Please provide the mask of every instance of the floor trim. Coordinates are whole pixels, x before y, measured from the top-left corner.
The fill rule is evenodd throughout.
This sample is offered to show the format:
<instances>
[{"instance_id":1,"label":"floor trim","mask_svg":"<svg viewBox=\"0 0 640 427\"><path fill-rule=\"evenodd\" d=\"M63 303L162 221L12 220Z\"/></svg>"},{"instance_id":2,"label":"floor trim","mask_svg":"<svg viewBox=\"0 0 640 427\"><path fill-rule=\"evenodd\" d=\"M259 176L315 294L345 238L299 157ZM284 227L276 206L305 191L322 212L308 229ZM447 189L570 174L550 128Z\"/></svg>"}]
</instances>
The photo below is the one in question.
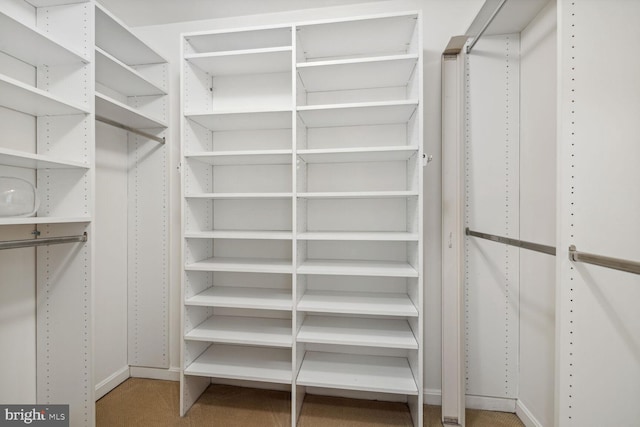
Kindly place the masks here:
<instances>
[{"instance_id":1,"label":"floor trim","mask_svg":"<svg viewBox=\"0 0 640 427\"><path fill-rule=\"evenodd\" d=\"M516 414L520 419L526 427L544 427L535 417L531 412L524 404L521 400L518 400L516 406Z\"/></svg>"},{"instance_id":2,"label":"floor trim","mask_svg":"<svg viewBox=\"0 0 640 427\"><path fill-rule=\"evenodd\" d=\"M171 368L167 369L161 368L156 368L142 367L130 366L130 376L136 378L142 378L162 380L175 381L180 381L180 370L177 368Z\"/></svg>"},{"instance_id":3,"label":"floor trim","mask_svg":"<svg viewBox=\"0 0 640 427\"><path fill-rule=\"evenodd\" d=\"M109 376L104 380L99 383L95 386L95 399L96 401L108 393L130 377L130 370L129 366L125 366Z\"/></svg>"}]
</instances>

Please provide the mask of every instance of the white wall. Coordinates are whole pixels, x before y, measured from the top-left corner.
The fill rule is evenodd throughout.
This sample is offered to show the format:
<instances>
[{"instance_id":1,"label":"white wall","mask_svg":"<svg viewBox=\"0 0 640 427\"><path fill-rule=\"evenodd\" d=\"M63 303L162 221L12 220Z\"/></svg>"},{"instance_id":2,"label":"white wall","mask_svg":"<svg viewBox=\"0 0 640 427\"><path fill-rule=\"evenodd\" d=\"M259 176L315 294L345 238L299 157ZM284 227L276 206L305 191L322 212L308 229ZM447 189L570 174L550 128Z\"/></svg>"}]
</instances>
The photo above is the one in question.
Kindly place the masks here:
<instances>
[{"instance_id":1,"label":"white wall","mask_svg":"<svg viewBox=\"0 0 640 427\"><path fill-rule=\"evenodd\" d=\"M422 9L423 13L424 31L424 70L425 152L434 155L435 160L425 170L425 341L425 385L428 403L439 402L440 379L441 329L441 215L440 197L441 179L440 156L440 75L441 53L452 35L463 34L482 5L482 0L396 0L392 1L318 9L313 9L212 20L197 21L135 28L136 34L164 55L171 62L170 85L171 106L170 113L170 134L168 140L171 148L170 159L170 215L171 243L170 260L170 364L172 369L179 369L180 315L180 281L181 273L180 250L180 177L178 168L180 152L179 105L179 34L185 32L296 22L319 19L363 15L393 11Z\"/></svg>"},{"instance_id":2,"label":"white wall","mask_svg":"<svg viewBox=\"0 0 640 427\"><path fill-rule=\"evenodd\" d=\"M555 1L551 1L521 33L520 166L520 239L555 247L556 177L556 109L557 51L556 42L557 10ZM554 409L555 289L555 257L526 250L520 250L520 306L519 387L518 400L519 410L525 411L542 426L552 426Z\"/></svg>"}]
</instances>

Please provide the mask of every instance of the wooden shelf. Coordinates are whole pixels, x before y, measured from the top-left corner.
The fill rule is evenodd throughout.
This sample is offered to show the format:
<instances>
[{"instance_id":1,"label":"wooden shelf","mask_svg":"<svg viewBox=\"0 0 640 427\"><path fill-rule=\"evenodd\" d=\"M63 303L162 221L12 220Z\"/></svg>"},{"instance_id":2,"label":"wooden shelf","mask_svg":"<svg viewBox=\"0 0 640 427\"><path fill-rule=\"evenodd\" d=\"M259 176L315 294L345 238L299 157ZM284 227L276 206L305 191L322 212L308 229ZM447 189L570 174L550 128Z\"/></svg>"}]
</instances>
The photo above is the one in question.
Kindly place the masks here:
<instances>
[{"instance_id":1,"label":"wooden shelf","mask_svg":"<svg viewBox=\"0 0 640 427\"><path fill-rule=\"evenodd\" d=\"M418 273L412 266L405 262L377 261L330 260L306 260L297 269L298 274L346 275L370 276L389 277L418 277Z\"/></svg>"},{"instance_id":2,"label":"wooden shelf","mask_svg":"<svg viewBox=\"0 0 640 427\"><path fill-rule=\"evenodd\" d=\"M213 271L236 272L273 273L293 273L292 260L260 258L218 258L214 257L200 261L186 264L184 269L192 271Z\"/></svg>"},{"instance_id":3,"label":"wooden shelf","mask_svg":"<svg viewBox=\"0 0 640 427\"><path fill-rule=\"evenodd\" d=\"M100 48L96 47L96 82L112 89L126 96L143 96L166 95L166 91L160 88L138 72Z\"/></svg>"},{"instance_id":4,"label":"wooden shelf","mask_svg":"<svg viewBox=\"0 0 640 427\"><path fill-rule=\"evenodd\" d=\"M85 217L0 217L0 225L28 225L35 224L33 225L46 224L62 224L83 223L87 223L91 221L91 217Z\"/></svg>"},{"instance_id":5,"label":"wooden shelf","mask_svg":"<svg viewBox=\"0 0 640 427\"><path fill-rule=\"evenodd\" d=\"M332 127L366 125L400 124L408 122L416 111L418 104L418 100L404 100L400 101L370 102L357 103L303 106L297 107L298 114L308 128L322 127Z\"/></svg>"},{"instance_id":6,"label":"wooden shelf","mask_svg":"<svg viewBox=\"0 0 640 427\"><path fill-rule=\"evenodd\" d=\"M337 345L346 345L376 347L412 349L418 349L417 341L407 321L403 319L388 319L314 316L306 316L296 338L297 342Z\"/></svg>"},{"instance_id":7,"label":"wooden shelf","mask_svg":"<svg viewBox=\"0 0 640 427\"><path fill-rule=\"evenodd\" d=\"M30 27L1 12L0 13L0 51L36 67L47 65L52 66L64 64L81 63L89 63L90 59L79 53L69 48L65 47L52 39L48 35L37 28Z\"/></svg>"},{"instance_id":8,"label":"wooden shelf","mask_svg":"<svg viewBox=\"0 0 640 427\"><path fill-rule=\"evenodd\" d=\"M316 163L344 163L367 162L398 161L402 161L407 160L418 153L418 147L404 146L386 146L384 147L365 147L334 149L306 149L297 151L297 156L307 163L311 164Z\"/></svg>"},{"instance_id":9,"label":"wooden shelf","mask_svg":"<svg viewBox=\"0 0 640 427\"><path fill-rule=\"evenodd\" d=\"M195 306L221 307L234 308L276 310L284 310L288 311L292 309L292 296L290 290L266 288L261 288L225 286L215 286L207 289L199 294L186 299L185 304Z\"/></svg>"},{"instance_id":10,"label":"wooden shelf","mask_svg":"<svg viewBox=\"0 0 640 427\"><path fill-rule=\"evenodd\" d=\"M149 116L131 107L96 91L95 96L95 101L96 115L103 117L135 129L140 129L167 128L168 125L163 121Z\"/></svg>"},{"instance_id":11,"label":"wooden shelf","mask_svg":"<svg viewBox=\"0 0 640 427\"><path fill-rule=\"evenodd\" d=\"M195 112L184 114L187 118L212 131L245 130L292 129L292 110L288 109L273 109L271 110L232 111L222 112Z\"/></svg>"},{"instance_id":12,"label":"wooden shelf","mask_svg":"<svg viewBox=\"0 0 640 427\"><path fill-rule=\"evenodd\" d=\"M215 231L185 232L184 237L186 238L209 239L239 239L262 240L289 240L293 238L293 233L290 231L270 231L250 230L252 231L244 230L217 230Z\"/></svg>"},{"instance_id":13,"label":"wooden shelf","mask_svg":"<svg viewBox=\"0 0 640 427\"><path fill-rule=\"evenodd\" d=\"M44 91L11 78L0 74L0 92L1 106L38 117L47 116L69 115L78 114L89 114L88 109L65 101L61 98Z\"/></svg>"},{"instance_id":14,"label":"wooden shelf","mask_svg":"<svg viewBox=\"0 0 640 427\"><path fill-rule=\"evenodd\" d=\"M360 58L344 60L324 61L297 64L297 71L301 79L304 88L307 92L311 92L364 89L368 88L403 87L407 85L416 67L418 57L417 53L407 55L401 55L367 58Z\"/></svg>"},{"instance_id":15,"label":"wooden shelf","mask_svg":"<svg viewBox=\"0 0 640 427\"><path fill-rule=\"evenodd\" d=\"M418 395L418 390L411 369L406 358L396 357L361 355L317 352L306 352L297 379L297 385L328 388L355 390L413 395Z\"/></svg>"},{"instance_id":16,"label":"wooden shelf","mask_svg":"<svg viewBox=\"0 0 640 427\"><path fill-rule=\"evenodd\" d=\"M119 60L128 65L156 64L168 62L164 58L148 46L132 33L124 23L113 15L101 5L96 3L95 23L96 29L95 42L96 46L107 52Z\"/></svg>"},{"instance_id":17,"label":"wooden shelf","mask_svg":"<svg viewBox=\"0 0 640 427\"><path fill-rule=\"evenodd\" d=\"M292 347L292 326L291 319L264 318L235 316L212 316L205 321L184 335L186 340L207 341L212 342L234 344L279 347Z\"/></svg>"},{"instance_id":18,"label":"wooden shelf","mask_svg":"<svg viewBox=\"0 0 640 427\"><path fill-rule=\"evenodd\" d=\"M315 192L297 193L297 197L308 199L361 199L398 198L417 197L418 193L414 191L368 191L348 192Z\"/></svg>"},{"instance_id":19,"label":"wooden shelf","mask_svg":"<svg viewBox=\"0 0 640 427\"><path fill-rule=\"evenodd\" d=\"M300 50L305 52L302 60L307 62L332 58L343 58L364 57L407 53L407 49L412 40L416 25L417 15L399 15L372 19L367 19L307 25L301 25L297 27Z\"/></svg>"},{"instance_id":20,"label":"wooden shelf","mask_svg":"<svg viewBox=\"0 0 640 427\"><path fill-rule=\"evenodd\" d=\"M185 60L213 76L255 74L274 73L291 71L292 65L292 49L289 45L285 47L276 47L207 53L191 54L185 55Z\"/></svg>"},{"instance_id":21,"label":"wooden shelf","mask_svg":"<svg viewBox=\"0 0 640 427\"><path fill-rule=\"evenodd\" d=\"M50 156L20 152L21 151L0 148L0 165L32 169L89 169L90 165L86 163L51 158Z\"/></svg>"},{"instance_id":22,"label":"wooden shelf","mask_svg":"<svg viewBox=\"0 0 640 427\"><path fill-rule=\"evenodd\" d=\"M403 232L330 232L303 232L297 234L297 240L303 240L344 241L419 241L419 236L417 233Z\"/></svg>"},{"instance_id":23,"label":"wooden shelf","mask_svg":"<svg viewBox=\"0 0 640 427\"><path fill-rule=\"evenodd\" d=\"M195 194L187 195L184 197L195 199L288 199L292 197L294 193L204 193L200 194Z\"/></svg>"},{"instance_id":24,"label":"wooden shelf","mask_svg":"<svg viewBox=\"0 0 640 427\"><path fill-rule=\"evenodd\" d=\"M292 150L247 150L244 151L208 152L185 154L186 158L195 160L212 165L256 165L279 164L292 164Z\"/></svg>"},{"instance_id":25,"label":"wooden shelf","mask_svg":"<svg viewBox=\"0 0 640 427\"><path fill-rule=\"evenodd\" d=\"M213 344L192 363L184 369L184 375L190 375L265 382L290 384L292 380L291 349L266 348L230 345L223 345Z\"/></svg>"},{"instance_id":26,"label":"wooden shelf","mask_svg":"<svg viewBox=\"0 0 640 427\"><path fill-rule=\"evenodd\" d=\"M418 312L415 306L410 299L407 294L395 293L365 292L314 291L307 291L302 297L298 303L297 310L306 312L369 315L390 316L399 316L414 317L418 316Z\"/></svg>"}]
</instances>

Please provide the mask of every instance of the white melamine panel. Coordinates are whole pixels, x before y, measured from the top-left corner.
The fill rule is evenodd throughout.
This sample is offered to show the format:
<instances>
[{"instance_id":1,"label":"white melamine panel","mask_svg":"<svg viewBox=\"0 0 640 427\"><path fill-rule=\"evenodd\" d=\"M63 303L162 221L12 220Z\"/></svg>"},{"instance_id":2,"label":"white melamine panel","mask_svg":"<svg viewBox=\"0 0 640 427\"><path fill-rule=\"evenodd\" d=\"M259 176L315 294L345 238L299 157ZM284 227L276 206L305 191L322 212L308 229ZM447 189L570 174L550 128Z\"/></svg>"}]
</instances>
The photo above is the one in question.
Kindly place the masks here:
<instances>
[{"instance_id":1,"label":"white melamine panel","mask_svg":"<svg viewBox=\"0 0 640 427\"><path fill-rule=\"evenodd\" d=\"M266 109L261 111L252 110L244 111L240 111L218 112L214 114L207 112L195 113L191 112L184 114L187 118L212 131L244 130L263 129L291 129L291 110L281 109Z\"/></svg>"},{"instance_id":2,"label":"white melamine panel","mask_svg":"<svg viewBox=\"0 0 640 427\"><path fill-rule=\"evenodd\" d=\"M185 60L195 65L202 70L214 76L229 75L270 73L284 72L291 69L291 63L292 49L288 45L287 47L282 47L242 50L236 51L195 54L185 55Z\"/></svg>"},{"instance_id":3,"label":"white melamine panel","mask_svg":"<svg viewBox=\"0 0 640 427\"><path fill-rule=\"evenodd\" d=\"M407 294L375 292L355 292L321 291L308 291L303 294L297 306L297 310L306 312L368 315L399 316L416 317L418 313L416 308L409 298Z\"/></svg>"},{"instance_id":4,"label":"white melamine panel","mask_svg":"<svg viewBox=\"0 0 640 427\"><path fill-rule=\"evenodd\" d=\"M640 195L638 191L640 147L637 137L640 133L639 75L640 61L624 41L640 39L640 31L635 19L640 13L640 3L626 0L573 2L562 0L558 2L560 28L559 33L559 68L561 75L559 90L558 204L558 239L557 290L558 356L555 424L564 426L635 425L640 418L640 407L637 403L640 392L640 314L637 305L640 295L640 276L582 263L571 263L566 255L567 246L574 244L579 251L640 262L640 221ZM605 55L614 61L602 61Z\"/></svg>"},{"instance_id":5,"label":"white melamine panel","mask_svg":"<svg viewBox=\"0 0 640 427\"><path fill-rule=\"evenodd\" d=\"M185 334L185 340L207 341L219 343L279 347L292 347L291 319L264 318L236 316L216 316L209 318Z\"/></svg>"},{"instance_id":6,"label":"white melamine panel","mask_svg":"<svg viewBox=\"0 0 640 427\"><path fill-rule=\"evenodd\" d=\"M274 164L278 165L287 164L291 164L292 160L292 150L247 150L243 151L211 152L201 153L185 154L186 158L195 160L212 165L269 165Z\"/></svg>"},{"instance_id":7,"label":"white melamine panel","mask_svg":"<svg viewBox=\"0 0 640 427\"><path fill-rule=\"evenodd\" d=\"M367 147L328 149L309 149L297 150L297 155L304 161L309 164L316 163L342 163L365 162L398 161L407 160L418 152L418 147L404 146L391 146L387 147Z\"/></svg>"},{"instance_id":8,"label":"white melamine panel","mask_svg":"<svg viewBox=\"0 0 640 427\"><path fill-rule=\"evenodd\" d=\"M185 264L185 270L196 271L214 271L237 272L274 273L291 273L293 268L290 260L259 258L209 258L204 260Z\"/></svg>"},{"instance_id":9,"label":"white melamine panel","mask_svg":"<svg viewBox=\"0 0 640 427\"><path fill-rule=\"evenodd\" d=\"M297 379L297 385L332 388L413 395L417 394L418 392L407 358L382 356L359 355L317 352L306 352Z\"/></svg>"},{"instance_id":10,"label":"white melamine panel","mask_svg":"<svg viewBox=\"0 0 640 427\"><path fill-rule=\"evenodd\" d=\"M185 300L185 305L235 308L277 310L291 310L292 306L292 302L291 291L268 288L237 287L227 286L215 286L209 288L202 292Z\"/></svg>"},{"instance_id":11,"label":"white melamine panel","mask_svg":"<svg viewBox=\"0 0 640 427\"><path fill-rule=\"evenodd\" d=\"M307 208L306 221L300 225L300 232L338 231L343 232L380 232L384 231L403 232L409 231L407 226L408 210L409 204L405 198L382 198L378 199L366 198L337 198L331 199L311 198L306 201ZM306 199L299 199L299 203Z\"/></svg>"},{"instance_id":12,"label":"white melamine panel","mask_svg":"<svg viewBox=\"0 0 640 427\"><path fill-rule=\"evenodd\" d=\"M101 5L96 3L95 23L96 27L95 44L102 49L128 65L163 63L167 62L164 58L149 47L131 32L124 23L114 16Z\"/></svg>"},{"instance_id":13,"label":"white melamine panel","mask_svg":"<svg viewBox=\"0 0 640 427\"><path fill-rule=\"evenodd\" d=\"M417 144L408 142L407 128L406 123L402 124L359 126L316 128L307 129L304 137L298 136L297 140L299 151L303 151L306 149L315 150L330 149L337 150L358 148L364 150L372 149L374 147L383 149L389 146L417 146ZM363 158L368 156L364 153L362 153Z\"/></svg>"},{"instance_id":14,"label":"white melamine panel","mask_svg":"<svg viewBox=\"0 0 640 427\"><path fill-rule=\"evenodd\" d=\"M473 230L518 239L519 157L519 35L499 36L483 37L467 57L465 89L466 104L465 167L465 223ZM466 394L508 398L517 398L519 321L518 271L519 257L517 248L471 237L465 237L465 314Z\"/></svg>"},{"instance_id":15,"label":"white melamine panel","mask_svg":"<svg viewBox=\"0 0 640 427\"><path fill-rule=\"evenodd\" d=\"M298 61L314 61L332 58L342 58L407 53L415 31L417 16L406 15L374 19L358 20L312 25L299 26L297 35L299 44L304 54Z\"/></svg>"},{"instance_id":16,"label":"white melamine panel","mask_svg":"<svg viewBox=\"0 0 640 427\"><path fill-rule=\"evenodd\" d=\"M169 125L162 119L152 117L144 113L137 109L116 100L106 95L96 92L95 99L96 115L125 125L133 128L142 129L165 128Z\"/></svg>"},{"instance_id":17,"label":"white melamine panel","mask_svg":"<svg viewBox=\"0 0 640 427\"><path fill-rule=\"evenodd\" d=\"M1 105L5 107L35 116L48 116L80 114L84 113L88 114L88 110L81 106L63 99L62 97L50 94L45 91L26 84L6 76L0 75L0 89Z\"/></svg>"},{"instance_id":18,"label":"white melamine panel","mask_svg":"<svg viewBox=\"0 0 640 427\"><path fill-rule=\"evenodd\" d=\"M155 84L142 75L136 70L130 67L100 48L96 47L95 54L96 82L119 92L124 95L129 96L162 95L167 93Z\"/></svg>"},{"instance_id":19,"label":"white melamine panel","mask_svg":"<svg viewBox=\"0 0 640 427\"><path fill-rule=\"evenodd\" d=\"M45 65L50 66L73 63L88 63L89 59L86 56L60 44L38 28L33 28L26 25L1 12L0 13L0 51L1 51L29 64L36 66L41 66ZM21 41L18 43L14 42L17 40Z\"/></svg>"},{"instance_id":20,"label":"white melamine panel","mask_svg":"<svg viewBox=\"0 0 640 427\"><path fill-rule=\"evenodd\" d=\"M418 272L411 265L405 262L389 261L367 261L345 260L327 260L313 259L302 262L297 269L298 274L311 274L369 276L394 277L418 277Z\"/></svg>"},{"instance_id":21,"label":"white melamine panel","mask_svg":"<svg viewBox=\"0 0 640 427\"><path fill-rule=\"evenodd\" d=\"M250 107L253 111L270 110L285 110L291 108L292 89L291 84L291 72L257 74L256 73L213 76L211 86L211 108L213 113L241 112Z\"/></svg>"},{"instance_id":22,"label":"white melamine panel","mask_svg":"<svg viewBox=\"0 0 640 427\"><path fill-rule=\"evenodd\" d=\"M306 165L306 186L299 185L299 190L311 194L337 192L344 192L348 193L373 191L378 192L413 190L407 187L411 185L407 175L408 165L407 161L381 161L376 162L332 163L316 163Z\"/></svg>"},{"instance_id":23,"label":"white melamine panel","mask_svg":"<svg viewBox=\"0 0 640 427\"><path fill-rule=\"evenodd\" d=\"M360 103L305 106L298 106L298 114L306 127L312 128L317 127L332 127L366 125L393 124L408 122L415 112L418 104L418 100L400 101L366 102Z\"/></svg>"},{"instance_id":24,"label":"white melamine panel","mask_svg":"<svg viewBox=\"0 0 640 427\"><path fill-rule=\"evenodd\" d=\"M297 342L326 344L394 348L417 349L418 345L415 337L407 321L402 319L359 318L355 317L339 317L317 316L306 316L296 338Z\"/></svg>"},{"instance_id":25,"label":"white melamine panel","mask_svg":"<svg viewBox=\"0 0 640 427\"><path fill-rule=\"evenodd\" d=\"M76 168L83 169L88 169L90 166L86 163L53 158L49 156L36 154L31 154L13 150L0 148L0 165L34 169L72 169Z\"/></svg>"},{"instance_id":26,"label":"white melamine panel","mask_svg":"<svg viewBox=\"0 0 640 427\"><path fill-rule=\"evenodd\" d=\"M301 79L304 90L312 92L373 88L394 87L406 86L417 64L418 54L393 56L318 62L301 63L297 64L297 71Z\"/></svg>"},{"instance_id":27,"label":"white melamine panel","mask_svg":"<svg viewBox=\"0 0 640 427\"><path fill-rule=\"evenodd\" d=\"M342 240L353 241L418 241L419 237L417 233L401 232L383 232L303 232L297 234L297 240L315 240L338 241Z\"/></svg>"},{"instance_id":28,"label":"white melamine panel","mask_svg":"<svg viewBox=\"0 0 640 427\"><path fill-rule=\"evenodd\" d=\"M184 369L185 375L193 375L213 377L290 384L292 375L291 366L291 351L287 349L265 348L229 345L219 345L213 344L192 363Z\"/></svg>"},{"instance_id":29,"label":"white melamine panel","mask_svg":"<svg viewBox=\"0 0 640 427\"><path fill-rule=\"evenodd\" d=\"M216 32L187 34L184 38L186 47L184 52L190 52L189 48L196 52L214 52L241 51L251 49L265 49L279 47L291 46L291 26L280 27L231 31L226 30Z\"/></svg>"}]
</instances>

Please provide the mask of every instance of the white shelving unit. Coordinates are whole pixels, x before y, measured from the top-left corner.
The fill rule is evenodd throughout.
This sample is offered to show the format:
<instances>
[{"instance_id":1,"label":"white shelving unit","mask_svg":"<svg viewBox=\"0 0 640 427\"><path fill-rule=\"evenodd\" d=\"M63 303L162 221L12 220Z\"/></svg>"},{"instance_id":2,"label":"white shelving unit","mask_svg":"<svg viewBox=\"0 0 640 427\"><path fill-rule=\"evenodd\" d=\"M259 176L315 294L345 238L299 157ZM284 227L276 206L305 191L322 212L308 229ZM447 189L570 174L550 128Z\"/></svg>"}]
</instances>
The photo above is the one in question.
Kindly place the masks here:
<instances>
[{"instance_id":1,"label":"white shelving unit","mask_svg":"<svg viewBox=\"0 0 640 427\"><path fill-rule=\"evenodd\" d=\"M69 403L72 426L94 425L92 335L92 307L94 188L94 145L93 68L91 51L93 44L93 5L88 1L47 0L7 0L0 3L0 121L3 135L0 139L0 176L24 179L36 187L41 203L34 217L0 217L0 234L3 240L55 237L88 234L88 242L63 244L2 251L0 259L3 281L0 291L0 311L17 314L16 307L25 307L20 315L10 316L4 320L0 338L4 343L9 336L25 338L19 345L4 346L0 362L0 373L3 383L21 385L7 389L13 394L0 396L0 400L40 404Z\"/></svg>"},{"instance_id":2,"label":"white shelving unit","mask_svg":"<svg viewBox=\"0 0 640 427\"><path fill-rule=\"evenodd\" d=\"M183 372L181 378L181 413L185 413L210 383L220 377L292 385L292 423L295 427L306 391L323 394L328 389L405 395L417 427L422 424L422 220L422 59L420 19L418 12L257 28L183 34L182 105L184 302L183 317ZM238 357L231 368L227 359Z\"/></svg>"}]
</instances>

